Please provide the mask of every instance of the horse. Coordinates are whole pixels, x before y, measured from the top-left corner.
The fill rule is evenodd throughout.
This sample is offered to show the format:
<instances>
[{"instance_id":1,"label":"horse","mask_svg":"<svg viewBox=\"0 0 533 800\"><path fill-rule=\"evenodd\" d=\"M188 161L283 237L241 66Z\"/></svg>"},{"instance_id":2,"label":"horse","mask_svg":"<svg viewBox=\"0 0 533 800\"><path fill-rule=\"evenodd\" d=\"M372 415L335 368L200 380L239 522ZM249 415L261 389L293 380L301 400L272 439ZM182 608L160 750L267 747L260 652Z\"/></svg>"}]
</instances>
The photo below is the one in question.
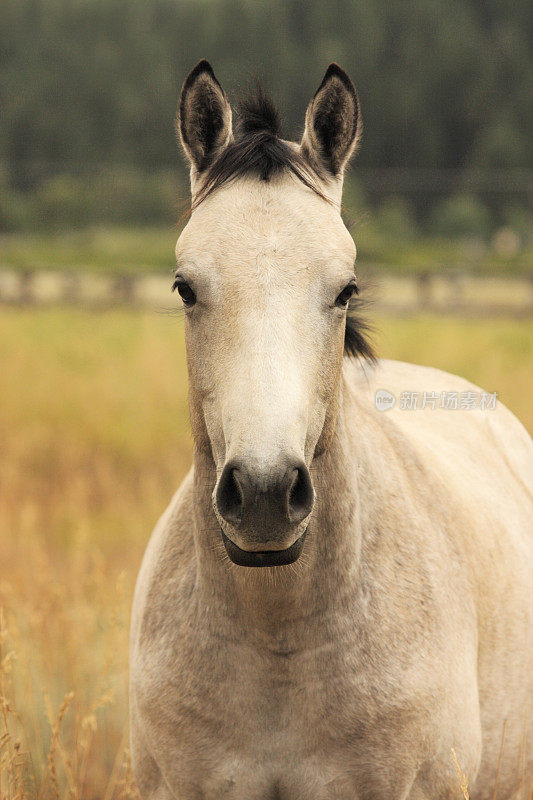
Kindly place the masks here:
<instances>
[{"instance_id":1,"label":"horse","mask_svg":"<svg viewBox=\"0 0 533 800\"><path fill-rule=\"evenodd\" d=\"M531 774L532 710L532 442L522 425L499 401L483 403L480 388L438 369L376 359L363 318L355 269L356 247L340 216L343 175L362 133L360 105L352 80L337 64L330 65L306 112L301 142L282 139L278 115L269 96L260 88L242 100L235 114L208 61L202 60L185 79L178 104L177 131L190 165L191 213L177 243L175 287L183 307L194 453L192 468L153 531L137 580L131 623L131 759L139 790L145 800L435 800L470 796L471 800L516 798ZM410 394L426 400L413 408L401 400Z\"/></svg>"}]
</instances>

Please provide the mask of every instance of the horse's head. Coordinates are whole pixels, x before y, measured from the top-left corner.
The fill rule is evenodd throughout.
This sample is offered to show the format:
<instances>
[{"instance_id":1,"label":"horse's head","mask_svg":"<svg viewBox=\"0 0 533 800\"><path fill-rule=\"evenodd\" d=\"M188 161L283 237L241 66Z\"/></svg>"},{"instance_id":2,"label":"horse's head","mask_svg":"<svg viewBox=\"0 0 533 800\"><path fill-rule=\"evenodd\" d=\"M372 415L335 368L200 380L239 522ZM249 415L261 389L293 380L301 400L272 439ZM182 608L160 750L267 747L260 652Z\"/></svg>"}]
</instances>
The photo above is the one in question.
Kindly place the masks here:
<instances>
[{"instance_id":1,"label":"horse's head","mask_svg":"<svg viewBox=\"0 0 533 800\"><path fill-rule=\"evenodd\" d=\"M184 306L192 424L196 447L212 454L218 475L212 501L231 560L251 566L289 563L299 556L315 499L309 468L313 459L329 445L337 416L343 347L371 354L361 332L346 328L347 307L356 288L354 268L356 248L340 217L340 205L344 167L356 146L361 124L356 90L348 77L337 65L331 65L307 110L303 137L299 144L281 140L277 115L271 103L260 91L242 105L233 129L231 107L209 64L203 60L186 78L180 100L177 129L191 166L192 214L177 243L176 287Z\"/></svg>"}]
</instances>

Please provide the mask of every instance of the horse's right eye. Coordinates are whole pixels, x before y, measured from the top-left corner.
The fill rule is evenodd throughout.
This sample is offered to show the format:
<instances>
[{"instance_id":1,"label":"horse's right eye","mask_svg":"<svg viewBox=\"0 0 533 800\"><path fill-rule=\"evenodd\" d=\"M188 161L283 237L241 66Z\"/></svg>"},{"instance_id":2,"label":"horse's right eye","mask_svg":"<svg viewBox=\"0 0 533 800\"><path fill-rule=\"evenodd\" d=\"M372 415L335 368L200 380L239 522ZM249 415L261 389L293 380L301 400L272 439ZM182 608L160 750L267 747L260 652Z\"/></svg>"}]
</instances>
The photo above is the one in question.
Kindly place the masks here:
<instances>
[{"instance_id":1,"label":"horse's right eye","mask_svg":"<svg viewBox=\"0 0 533 800\"><path fill-rule=\"evenodd\" d=\"M172 288L172 291L177 290L179 294L182 299L183 303L186 307L190 307L194 305L196 301L196 295L194 291L188 283L182 279L177 278L175 281Z\"/></svg>"}]
</instances>

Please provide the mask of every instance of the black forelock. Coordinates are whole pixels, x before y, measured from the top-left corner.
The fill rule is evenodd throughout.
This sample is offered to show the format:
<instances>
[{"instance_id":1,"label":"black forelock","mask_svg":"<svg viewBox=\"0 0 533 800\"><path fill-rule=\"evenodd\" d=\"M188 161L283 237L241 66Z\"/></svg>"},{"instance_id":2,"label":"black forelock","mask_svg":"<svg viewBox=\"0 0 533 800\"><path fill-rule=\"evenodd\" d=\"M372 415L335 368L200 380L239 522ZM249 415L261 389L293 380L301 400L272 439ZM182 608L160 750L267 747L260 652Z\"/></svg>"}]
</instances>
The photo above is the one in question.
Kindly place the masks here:
<instances>
[{"instance_id":1,"label":"black forelock","mask_svg":"<svg viewBox=\"0 0 533 800\"><path fill-rule=\"evenodd\" d=\"M279 138L282 134L280 117L271 98L264 90L258 82L255 87L255 91L240 99L237 105L236 137L240 138L258 131L268 132L273 136Z\"/></svg>"},{"instance_id":2,"label":"black forelock","mask_svg":"<svg viewBox=\"0 0 533 800\"><path fill-rule=\"evenodd\" d=\"M270 97L258 84L254 91L239 101L237 105L233 139L214 162L207 168L202 176L201 186L193 201L192 208L196 207L217 189L237 178L249 175L256 175L260 180L268 181L274 176L283 172L290 172L316 194L329 203L319 184L318 177L304 158L295 147L281 138L281 126L278 113Z\"/></svg>"}]
</instances>

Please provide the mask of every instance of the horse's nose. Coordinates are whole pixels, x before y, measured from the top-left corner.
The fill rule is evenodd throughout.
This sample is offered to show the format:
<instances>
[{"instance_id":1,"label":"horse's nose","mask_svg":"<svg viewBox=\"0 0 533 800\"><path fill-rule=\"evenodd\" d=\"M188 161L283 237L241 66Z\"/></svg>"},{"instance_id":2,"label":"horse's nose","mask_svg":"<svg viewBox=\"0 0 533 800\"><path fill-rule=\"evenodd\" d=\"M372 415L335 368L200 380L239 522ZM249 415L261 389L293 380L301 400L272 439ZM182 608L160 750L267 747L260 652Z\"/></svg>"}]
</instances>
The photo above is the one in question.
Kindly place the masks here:
<instances>
[{"instance_id":1,"label":"horse's nose","mask_svg":"<svg viewBox=\"0 0 533 800\"><path fill-rule=\"evenodd\" d=\"M286 462L282 467L265 472L249 467L243 461L231 460L224 466L216 491L216 503L219 512L224 519L250 541L255 543L280 541L311 513L314 501L314 492L309 471L303 461Z\"/></svg>"}]
</instances>

